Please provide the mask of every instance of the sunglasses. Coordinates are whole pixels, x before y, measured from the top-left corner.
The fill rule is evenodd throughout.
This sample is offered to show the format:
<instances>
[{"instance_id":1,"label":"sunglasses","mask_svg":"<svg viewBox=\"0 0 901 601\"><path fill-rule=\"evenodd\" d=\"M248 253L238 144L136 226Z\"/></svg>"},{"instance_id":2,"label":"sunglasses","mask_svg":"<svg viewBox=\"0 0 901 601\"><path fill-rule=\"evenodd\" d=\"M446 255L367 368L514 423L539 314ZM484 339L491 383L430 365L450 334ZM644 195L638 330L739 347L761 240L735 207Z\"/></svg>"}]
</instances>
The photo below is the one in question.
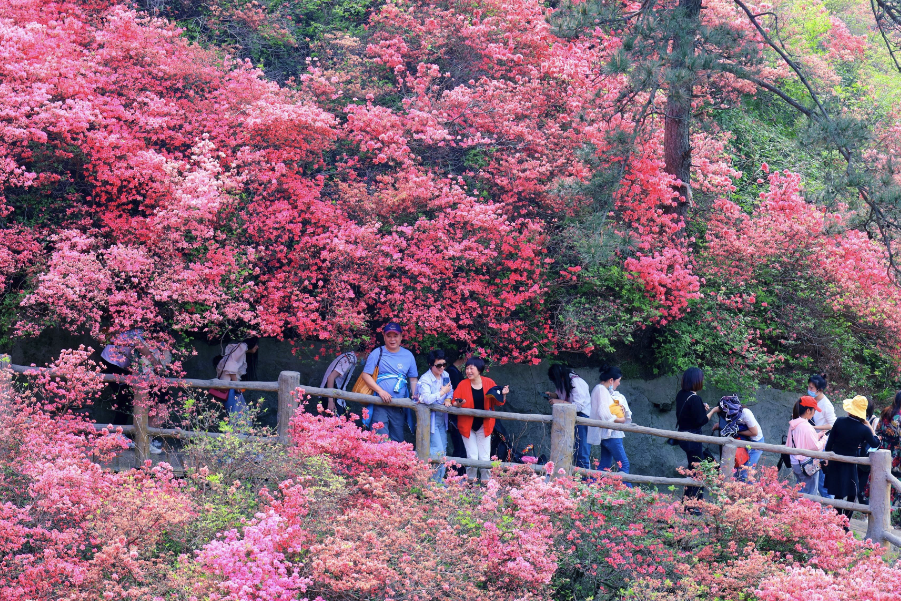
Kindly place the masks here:
<instances>
[{"instance_id":1,"label":"sunglasses","mask_svg":"<svg viewBox=\"0 0 901 601\"><path fill-rule=\"evenodd\" d=\"M441 363L436 363L435 362L434 367L439 368L443 368L446 366L446 362L439 362Z\"/></svg>"}]
</instances>

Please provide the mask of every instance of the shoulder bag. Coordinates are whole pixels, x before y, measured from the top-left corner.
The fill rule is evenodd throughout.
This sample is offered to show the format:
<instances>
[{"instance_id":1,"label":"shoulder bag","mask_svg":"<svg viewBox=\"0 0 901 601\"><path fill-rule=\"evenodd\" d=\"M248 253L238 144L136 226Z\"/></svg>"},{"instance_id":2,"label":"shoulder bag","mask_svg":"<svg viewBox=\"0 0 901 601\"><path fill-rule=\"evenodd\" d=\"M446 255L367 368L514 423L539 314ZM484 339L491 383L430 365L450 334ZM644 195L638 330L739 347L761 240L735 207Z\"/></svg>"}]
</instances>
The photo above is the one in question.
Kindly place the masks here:
<instances>
[{"instance_id":1,"label":"shoulder bag","mask_svg":"<svg viewBox=\"0 0 901 601\"><path fill-rule=\"evenodd\" d=\"M366 384L366 383L363 379L362 374L356 380L352 389L351 392L367 395L373 395L374 390ZM372 377L374 381L377 380L379 372L380 364L382 353L384 347L380 347L378 358ZM365 365L364 370L365 372Z\"/></svg>"},{"instance_id":2,"label":"shoulder bag","mask_svg":"<svg viewBox=\"0 0 901 601\"><path fill-rule=\"evenodd\" d=\"M809 458L804 461L799 463L799 465L803 473L809 477L815 475L821 468L820 460L815 458ZM798 448L793 442L793 431L789 431L789 440L792 444L788 445L794 448Z\"/></svg>"}]
</instances>

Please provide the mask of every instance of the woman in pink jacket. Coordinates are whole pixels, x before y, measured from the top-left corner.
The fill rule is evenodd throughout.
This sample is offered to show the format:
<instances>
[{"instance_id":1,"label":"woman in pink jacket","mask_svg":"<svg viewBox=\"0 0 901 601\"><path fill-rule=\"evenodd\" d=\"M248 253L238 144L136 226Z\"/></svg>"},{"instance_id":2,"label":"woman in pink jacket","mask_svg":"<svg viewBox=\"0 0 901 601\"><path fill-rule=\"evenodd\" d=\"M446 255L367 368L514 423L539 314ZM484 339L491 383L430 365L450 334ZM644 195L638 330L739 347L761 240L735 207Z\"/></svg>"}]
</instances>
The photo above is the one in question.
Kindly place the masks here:
<instances>
[{"instance_id":1,"label":"woman in pink jacket","mask_svg":"<svg viewBox=\"0 0 901 601\"><path fill-rule=\"evenodd\" d=\"M798 417L790 421L787 438L786 445L790 447L817 451L822 450L825 443L824 432L818 432L809 421L817 411L821 411L815 399L809 396L802 396L796 406ZM805 465L811 464L819 467L819 461L803 455L797 455L791 454L791 467L797 483L802 485L801 493L817 495L819 474L817 471L809 475L805 470Z\"/></svg>"}]
</instances>

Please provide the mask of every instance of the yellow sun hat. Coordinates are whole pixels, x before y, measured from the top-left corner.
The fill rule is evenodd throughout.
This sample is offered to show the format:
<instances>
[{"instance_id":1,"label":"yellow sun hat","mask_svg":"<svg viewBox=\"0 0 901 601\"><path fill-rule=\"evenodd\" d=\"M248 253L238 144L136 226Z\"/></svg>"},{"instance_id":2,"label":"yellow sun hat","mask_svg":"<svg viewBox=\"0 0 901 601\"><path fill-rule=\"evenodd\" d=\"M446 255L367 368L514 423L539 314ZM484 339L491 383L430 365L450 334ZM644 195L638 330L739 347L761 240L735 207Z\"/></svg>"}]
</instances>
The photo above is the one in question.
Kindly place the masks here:
<instances>
[{"instance_id":1,"label":"yellow sun hat","mask_svg":"<svg viewBox=\"0 0 901 601\"><path fill-rule=\"evenodd\" d=\"M866 397L858 395L851 399L845 399L843 402L843 408L848 414L866 420L866 413L868 405L868 401Z\"/></svg>"}]
</instances>

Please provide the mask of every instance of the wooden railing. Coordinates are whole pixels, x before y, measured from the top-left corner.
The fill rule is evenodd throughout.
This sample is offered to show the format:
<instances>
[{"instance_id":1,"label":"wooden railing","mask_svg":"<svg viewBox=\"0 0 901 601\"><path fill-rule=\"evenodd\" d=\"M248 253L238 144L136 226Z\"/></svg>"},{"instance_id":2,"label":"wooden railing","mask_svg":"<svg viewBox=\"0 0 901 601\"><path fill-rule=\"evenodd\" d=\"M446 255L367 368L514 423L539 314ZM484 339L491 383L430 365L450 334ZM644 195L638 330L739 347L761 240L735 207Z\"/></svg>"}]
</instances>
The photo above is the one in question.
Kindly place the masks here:
<instances>
[{"instance_id":1,"label":"wooden railing","mask_svg":"<svg viewBox=\"0 0 901 601\"><path fill-rule=\"evenodd\" d=\"M802 495L821 504L864 513L868 517L867 539L885 544L890 543L901 548L901 537L890 529L891 488L901 493L901 482L891 474L891 456L888 450L880 450L870 453L868 457L853 457L778 445L695 434L577 417L575 406L568 404L553 404L551 415L478 410L417 403L407 398L392 399L391 403L384 402L378 397L329 388L301 386L299 372L283 371L276 382L237 382L214 379L210 380L166 378L153 378L153 384L189 388L278 392L277 436L280 442L288 442L288 426L297 406L298 387L308 395L334 398L366 405L382 405L413 409L416 416L415 452L422 461L430 461L429 453L432 412L524 422L551 423L549 459L554 465L554 472L621 478L625 482L666 486L699 487L704 483L693 479L649 476L575 468L572 461L576 425L594 426L618 431L723 446L719 469L726 480L734 477L733 465L738 447L777 453L786 453L870 467L870 495L868 505L810 495ZM134 434L137 457L142 460L149 458L149 443L152 436L189 438L221 435L177 429L152 428L148 424L147 408L138 401L134 406L134 426L121 426L123 432ZM499 463L454 457L447 460L465 467L491 468ZM45 369L10 364L8 357L0 355L0 368L7 366L17 374L36 373ZM132 384L142 380L140 376L103 375L104 382ZM544 466L532 465L536 471L544 471ZM138 386L134 393L141 394Z\"/></svg>"}]
</instances>

